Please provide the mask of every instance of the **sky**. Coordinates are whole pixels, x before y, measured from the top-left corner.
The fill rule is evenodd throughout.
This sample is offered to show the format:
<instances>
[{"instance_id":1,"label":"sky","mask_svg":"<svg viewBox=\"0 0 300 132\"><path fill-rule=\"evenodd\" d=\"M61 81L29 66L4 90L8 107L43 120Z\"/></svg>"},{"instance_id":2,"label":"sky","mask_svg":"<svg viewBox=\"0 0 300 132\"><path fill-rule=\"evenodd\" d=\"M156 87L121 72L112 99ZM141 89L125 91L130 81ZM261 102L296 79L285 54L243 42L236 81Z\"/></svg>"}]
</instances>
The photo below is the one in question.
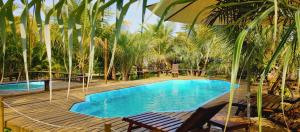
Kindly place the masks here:
<instances>
[{"instance_id":1,"label":"sky","mask_svg":"<svg viewBox=\"0 0 300 132\"><path fill-rule=\"evenodd\" d=\"M129 8L129 9L127 14L125 18L126 23L129 23L125 25L128 27L127 28L130 32L135 32L140 31L140 27L142 22L142 2L138 2L140 1L136 2ZM146 9L145 18L145 24L155 24L161 19L150 11L151 10ZM174 29L174 33L175 32L181 31L181 24L173 22L169 22ZM161 1L159 0L148 0L148 4L147 2L148 5ZM113 22L115 21L115 18L114 18L110 21ZM126 30L126 28L124 29Z\"/></svg>"},{"instance_id":2,"label":"sky","mask_svg":"<svg viewBox=\"0 0 300 132\"><path fill-rule=\"evenodd\" d=\"M138 1L131 5L124 20L125 21L123 25L122 30L126 30L133 33L133 32L137 32L141 30L142 16L142 0L138 0ZM150 10L146 9L145 18L145 24L154 24L158 22L160 18L151 12ZM173 22L169 22L173 29L173 34L175 34L177 32L182 31L181 29L181 25L183 24ZM115 23L115 15L113 15L109 18L107 18L108 22L111 24ZM53 4L53 0L45 0L47 6L51 7ZM148 5L161 1L159 0L148 0L147 6ZM115 13L116 9L115 5L114 5L110 7L110 10L113 12L111 13ZM13 13L16 15L21 14L19 13L23 10L20 9ZM15 3L20 3L20 0L15 0ZM128 2L128 0L124 0L124 3ZM54 4L55 3L59 0L54 0ZM4 0L5 3L8 0ZM43 14L42 17L44 17Z\"/></svg>"}]
</instances>

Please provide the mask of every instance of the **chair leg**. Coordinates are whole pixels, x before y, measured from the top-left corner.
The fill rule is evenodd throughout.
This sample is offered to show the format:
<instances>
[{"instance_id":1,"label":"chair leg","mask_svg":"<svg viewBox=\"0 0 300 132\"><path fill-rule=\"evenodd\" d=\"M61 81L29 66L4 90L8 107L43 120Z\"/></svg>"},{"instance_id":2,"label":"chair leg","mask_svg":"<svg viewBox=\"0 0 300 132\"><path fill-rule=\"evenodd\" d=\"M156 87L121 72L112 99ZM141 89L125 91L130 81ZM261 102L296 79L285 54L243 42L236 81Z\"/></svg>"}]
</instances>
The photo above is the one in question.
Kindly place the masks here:
<instances>
[{"instance_id":1,"label":"chair leg","mask_svg":"<svg viewBox=\"0 0 300 132\"><path fill-rule=\"evenodd\" d=\"M134 123L129 123L128 129L127 132L131 132L133 124Z\"/></svg>"}]
</instances>

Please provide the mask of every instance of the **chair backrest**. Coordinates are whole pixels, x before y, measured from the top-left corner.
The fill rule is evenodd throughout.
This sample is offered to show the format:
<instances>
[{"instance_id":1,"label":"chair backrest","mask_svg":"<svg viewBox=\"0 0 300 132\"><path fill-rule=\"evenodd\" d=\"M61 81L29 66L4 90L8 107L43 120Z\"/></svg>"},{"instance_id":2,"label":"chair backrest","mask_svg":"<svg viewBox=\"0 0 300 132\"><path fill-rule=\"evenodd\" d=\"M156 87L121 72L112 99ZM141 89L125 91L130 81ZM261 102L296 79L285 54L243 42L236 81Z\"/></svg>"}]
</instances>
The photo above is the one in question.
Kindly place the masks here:
<instances>
[{"instance_id":1,"label":"chair backrest","mask_svg":"<svg viewBox=\"0 0 300 132\"><path fill-rule=\"evenodd\" d=\"M177 132L187 132L194 129L200 128L206 123L216 114L228 104L228 102L222 101L221 102L215 103L211 105L209 105L202 107L198 108L181 126L175 131Z\"/></svg>"}]
</instances>

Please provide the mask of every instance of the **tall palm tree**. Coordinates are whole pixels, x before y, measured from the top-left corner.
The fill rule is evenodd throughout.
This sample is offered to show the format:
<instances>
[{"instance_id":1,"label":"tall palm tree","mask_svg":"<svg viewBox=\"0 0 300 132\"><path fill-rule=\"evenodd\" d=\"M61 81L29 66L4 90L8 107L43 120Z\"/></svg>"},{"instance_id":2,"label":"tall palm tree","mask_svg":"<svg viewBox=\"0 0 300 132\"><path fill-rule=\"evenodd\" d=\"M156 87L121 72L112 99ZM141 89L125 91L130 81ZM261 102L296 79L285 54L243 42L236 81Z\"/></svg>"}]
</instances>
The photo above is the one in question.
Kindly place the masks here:
<instances>
[{"instance_id":1,"label":"tall palm tree","mask_svg":"<svg viewBox=\"0 0 300 132\"><path fill-rule=\"evenodd\" d=\"M166 64L167 60L167 52L168 52L171 45L172 33L172 28L170 25L166 24L167 25L161 25L157 30L157 24L153 25L148 25L145 29L145 34L152 36L152 41L149 42L150 46L150 51L152 54L153 62L156 63L156 67L158 72L158 76L160 76L161 71L164 64Z\"/></svg>"},{"instance_id":2,"label":"tall palm tree","mask_svg":"<svg viewBox=\"0 0 300 132\"><path fill-rule=\"evenodd\" d=\"M149 45L146 43L140 43L139 39L137 38L141 37L140 34L130 35L129 33L123 32L120 37L120 40L117 46L116 53L116 64L119 70L121 71L123 80L129 80L129 75L131 74L131 70L133 66L139 64L144 57L144 55L148 49L147 46Z\"/></svg>"}]
</instances>

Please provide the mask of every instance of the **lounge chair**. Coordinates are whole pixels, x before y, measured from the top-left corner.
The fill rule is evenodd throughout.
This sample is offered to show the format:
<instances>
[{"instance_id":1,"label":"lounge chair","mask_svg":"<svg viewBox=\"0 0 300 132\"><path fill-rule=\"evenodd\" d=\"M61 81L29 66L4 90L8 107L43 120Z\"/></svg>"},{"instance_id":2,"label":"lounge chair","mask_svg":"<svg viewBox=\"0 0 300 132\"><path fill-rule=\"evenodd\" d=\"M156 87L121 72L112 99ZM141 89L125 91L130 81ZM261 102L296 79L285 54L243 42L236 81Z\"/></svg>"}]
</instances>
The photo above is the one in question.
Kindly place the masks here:
<instances>
[{"instance_id":1,"label":"lounge chair","mask_svg":"<svg viewBox=\"0 0 300 132\"><path fill-rule=\"evenodd\" d=\"M281 96L278 95L266 94L261 95L263 96L263 99L270 99L274 101L281 102ZM293 104L300 101L300 97L296 98L286 97L284 97L284 102ZM253 94L249 97L253 98L256 98L257 94Z\"/></svg>"},{"instance_id":2,"label":"lounge chair","mask_svg":"<svg viewBox=\"0 0 300 132\"><path fill-rule=\"evenodd\" d=\"M287 123L288 126L291 131L294 132L299 132L300 130L300 122L299 118L294 118L293 120L293 118L286 115L284 115L281 113L274 113L276 114L272 114L268 119L272 121L277 124L282 125L280 126L286 127L286 124ZM284 119L285 117L286 123L285 122Z\"/></svg>"},{"instance_id":3,"label":"lounge chair","mask_svg":"<svg viewBox=\"0 0 300 132\"><path fill-rule=\"evenodd\" d=\"M196 132L205 131L209 131L209 128L203 128L203 125L209 122L210 119L222 109L226 106L228 102L219 102L215 104L208 106L198 108L186 121L182 121L182 120L176 118L170 117L157 113L153 113L151 112L125 118L123 118L123 121L129 122L128 132L137 128L143 127L150 130L154 131L165 132L179 132L198 131ZM212 124L210 125L216 125L214 124L210 123Z\"/></svg>"},{"instance_id":4,"label":"lounge chair","mask_svg":"<svg viewBox=\"0 0 300 132\"><path fill-rule=\"evenodd\" d=\"M266 94L262 95L262 97L263 101L262 102L262 112L263 116L268 117L271 113L282 112L281 101L281 97L279 96L273 95L269 95ZM300 106L300 101L297 101L293 100L295 101L289 101L289 104L287 101L284 105L284 111L287 112L291 111L292 109L299 108ZM238 108L235 114L235 115L239 115L240 112L245 110L247 107L247 100L241 100L233 104L233 106L237 106ZM252 96L250 100L250 102L252 110L256 110L257 108L257 100L256 96ZM252 111L252 113L257 113L254 111Z\"/></svg>"},{"instance_id":5,"label":"lounge chair","mask_svg":"<svg viewBox=\"0 0 300 132\"><path fill-rule=\"evenodd\" d=\"M178 77L179 75L179 65L177 64L172 64L172 70L171 70L173 78L174 77Z\"/></svg>"},{"instance_id":6,"label":"lounge chair","mask_svg":"<svg viewBox=\"0 0 300 132\"><path fill-rule=\"evenodd\" d=\"M244 128L247 132L249 129L249 128L252 124L251 125L250 120L242 117L236 116L232 117L230 117L230 119L234 118L235 120L238 119L238 121L235 121L229 120L227 125L226 128L227 131L232 131L242 129ZM224 131L225 125L225 119L211 119L208 123L209 128L211 126L216 126L220 128Z\"/></svg>"}]
</instances>

